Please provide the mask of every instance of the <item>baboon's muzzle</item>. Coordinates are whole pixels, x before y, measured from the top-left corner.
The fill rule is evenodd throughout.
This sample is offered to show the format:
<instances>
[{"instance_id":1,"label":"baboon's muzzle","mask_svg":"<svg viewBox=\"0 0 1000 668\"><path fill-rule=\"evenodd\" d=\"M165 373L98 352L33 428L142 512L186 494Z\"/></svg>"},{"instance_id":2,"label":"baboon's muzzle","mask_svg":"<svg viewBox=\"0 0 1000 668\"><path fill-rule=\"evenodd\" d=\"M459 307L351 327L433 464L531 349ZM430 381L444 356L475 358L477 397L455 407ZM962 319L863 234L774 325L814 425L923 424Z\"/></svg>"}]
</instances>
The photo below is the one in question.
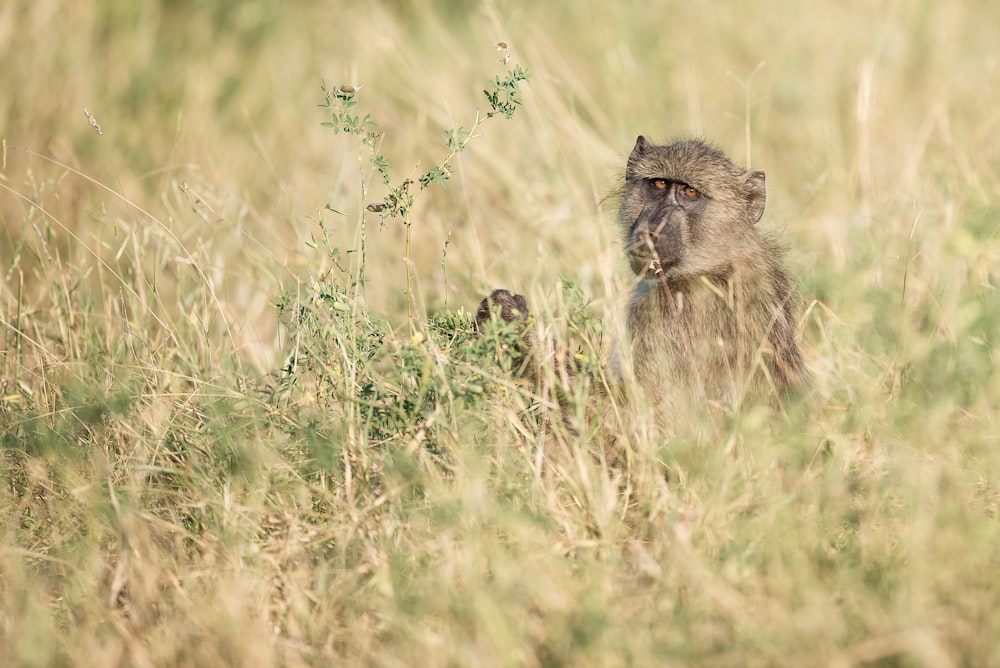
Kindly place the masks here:
<instances>
[{"instance_id":1,"label":"baboon's muzzle","mask_svg":"<svg viewBox=\"0 0 1000 668\"><path fill-rule=\"evenodd\" d=\"M681 229L685 214L681 208L675 204L663 202L647 206L641 212L632 227L628 246L626 250L633 272L643 278L652 279L659 277L665 278L669 269L680 261L682 248Z\"/></svg>"}]
</instances>

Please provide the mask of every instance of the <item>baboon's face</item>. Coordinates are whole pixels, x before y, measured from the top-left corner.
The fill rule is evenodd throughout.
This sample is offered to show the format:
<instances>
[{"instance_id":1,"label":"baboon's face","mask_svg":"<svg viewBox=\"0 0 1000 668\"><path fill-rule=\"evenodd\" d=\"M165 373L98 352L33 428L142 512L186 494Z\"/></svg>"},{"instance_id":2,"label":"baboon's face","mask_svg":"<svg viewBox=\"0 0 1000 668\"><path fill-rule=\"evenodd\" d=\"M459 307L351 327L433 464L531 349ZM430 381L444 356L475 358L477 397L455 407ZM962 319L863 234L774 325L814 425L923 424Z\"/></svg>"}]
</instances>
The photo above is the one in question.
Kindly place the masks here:
<instances>
[{"instance_id":1,"label":"baboon's face","mask_svg":"<svg viewBox=\"0 0 1000 668\"><path fill-rule=\"evenodd\" d=\"M738 253L747 245L747 237L754 235L753 225L762 216L766 195L763 172L745 170L733 164L720 152L699 141L692 140L661 146L650 144L640 135L628 160L620 210L620 221L625 232L626 251L632 270L644 279L674 281L703 276L724 276Z\"/></svg>"}]
</instances>

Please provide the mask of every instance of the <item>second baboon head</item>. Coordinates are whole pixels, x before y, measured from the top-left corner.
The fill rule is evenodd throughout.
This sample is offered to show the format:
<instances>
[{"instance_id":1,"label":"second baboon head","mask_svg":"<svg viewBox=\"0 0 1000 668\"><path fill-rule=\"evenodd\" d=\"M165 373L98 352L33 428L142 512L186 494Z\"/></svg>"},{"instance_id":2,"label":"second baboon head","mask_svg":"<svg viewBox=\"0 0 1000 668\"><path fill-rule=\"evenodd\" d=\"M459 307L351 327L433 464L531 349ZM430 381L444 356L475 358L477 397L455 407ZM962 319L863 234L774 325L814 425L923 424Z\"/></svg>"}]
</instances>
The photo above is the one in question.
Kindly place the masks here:
<instances>
[{"instance_id":1,"label":"second baboon head","mask_svg":"<svg viewBox=\"0 0 1000 668\"><path fill-rule=\"evenodd\" d=\"M754 225L762 217L766 199L765 176L762 171L744 169L734 164L720 151L699 140L686 140L664 145L654 145L640 135L627 161L624 185L621 194L619 217L625 236L625 246L632 270L644 279L678 282L702 276L725 278L739 256L755 248L760 237Z\"/></svg>"}]
</instances>

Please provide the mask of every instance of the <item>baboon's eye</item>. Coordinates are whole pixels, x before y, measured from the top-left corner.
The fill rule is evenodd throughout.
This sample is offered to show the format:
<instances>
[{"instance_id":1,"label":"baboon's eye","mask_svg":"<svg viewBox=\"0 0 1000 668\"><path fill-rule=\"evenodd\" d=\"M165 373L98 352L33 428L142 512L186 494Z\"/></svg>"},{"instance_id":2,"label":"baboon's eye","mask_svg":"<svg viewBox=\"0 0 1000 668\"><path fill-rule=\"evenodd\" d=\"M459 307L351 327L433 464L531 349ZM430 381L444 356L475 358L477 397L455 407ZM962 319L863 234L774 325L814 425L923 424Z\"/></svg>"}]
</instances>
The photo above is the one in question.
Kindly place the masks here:
<instances>
[{"instance_id":1,"label":"baboon's eye","mask_svg":"<svg viewBox=\"0 0 1000 668\"><path fill-rule=\"evenodd\" d=\"M669 184L665 179L652 179L651 184L655 189L660 190L666 190Z\"/></svg>"},{"instance_id":2,"label":"baboon's eye","mask_svg":"<svg viewBox=\"0 0 1000 668\"><path fill-rule=\"evenodd\" d=\"M682 196L687 199L695 199L700 196L700 192L694 188L690 186L686 185L680 185L680 192Z\"/></svg>"}]
</instances>

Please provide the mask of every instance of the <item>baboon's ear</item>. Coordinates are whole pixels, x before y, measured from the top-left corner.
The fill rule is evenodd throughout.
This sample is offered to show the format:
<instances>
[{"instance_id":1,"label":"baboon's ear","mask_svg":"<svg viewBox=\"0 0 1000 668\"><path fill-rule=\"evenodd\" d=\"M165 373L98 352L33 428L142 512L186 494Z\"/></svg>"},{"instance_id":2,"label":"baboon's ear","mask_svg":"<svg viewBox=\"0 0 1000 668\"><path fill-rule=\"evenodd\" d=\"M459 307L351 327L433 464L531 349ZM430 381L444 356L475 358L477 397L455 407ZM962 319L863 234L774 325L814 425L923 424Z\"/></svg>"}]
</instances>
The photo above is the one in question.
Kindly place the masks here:
<instances>
[{"instance_id":1,"label":"baboon's ear","mask_svg":"<svg viewBox=\"0 0 1000 668\"><path fill-rule=\"evenodd\" d=\"M760 170L753 170L748 175L745 183L748 211L748 217L752 223L758 223L764 212L766 201L766 196L765 173Z\"/></svg>"},{"instance_id":2,"label":"baboon's ear","mask_svg":"<svg viewBox=\"0 0 1000 668\"><path fill-rule=\"evenodd\" d=\"M634 177L635 168L648 147L648 143L645 137L640 134L637 138L635 145L627 161L626 168L626 179L628 180Z\"/></svg>"}]
</instances>

